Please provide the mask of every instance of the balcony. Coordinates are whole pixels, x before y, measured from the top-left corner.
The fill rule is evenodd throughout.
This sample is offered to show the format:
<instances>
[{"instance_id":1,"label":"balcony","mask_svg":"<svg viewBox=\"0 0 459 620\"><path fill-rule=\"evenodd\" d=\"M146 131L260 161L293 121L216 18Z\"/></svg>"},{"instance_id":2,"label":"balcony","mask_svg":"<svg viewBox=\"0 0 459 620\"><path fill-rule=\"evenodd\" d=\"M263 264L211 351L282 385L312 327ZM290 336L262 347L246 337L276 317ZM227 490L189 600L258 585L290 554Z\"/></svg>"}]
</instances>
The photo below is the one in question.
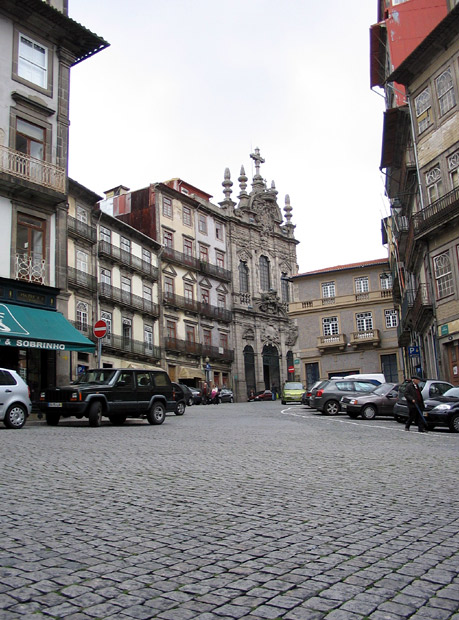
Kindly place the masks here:
<instances>
[{"instance_id":1,"label":"balcony","mask_svg":"<svg viewBox=\"0 0 459 620\"><path fill-rule=\"evenodd\" d=\"M345 334L333 334L335 335L323 336L318 336L317 347L319 350L320 354L322 354L326 351L333 350L338 350L343 351L346 347L346 339Z\"/></svg>"},{"instance_id":2,"label":"balcony","mask_svg":"<svg viewBox=\"0 0 459 620\"><path fill-rule=\"evenodd\" d=\"M39 255L30 255L23 253L17 253L15 256L15 279L37 284L44 285L46 284L46 279L47 265L45 260Z\"/></svg>"},{"instance_id":3,"label":"balcony","mask_svg":"<svg viewBox=\"0 0 459 620\"><path fill-rule=\"evenodd\" d=\"M423 331L429 324L433 316L433 305L431 301L427 285L423 284L417 289L413 304L412 313L414 327L416 331Z\"/></svg>"},{"instance_id":4,"label":"balcony","mask_svg":"<svg viewBox=\"0 0 459 620\"><path fill-rule=\"evenodd\" d=\"M196 300L181 296L174 293L164 292L163 295L163 299L164 305L175 308L198 314L217 320L225 322L231 322L232 318L232 312L224 308L201 302L196 301Z\"/></svg>"},{"instance_id":5,"label":"balcony","mask_svg":"<svg viewBox=\"0 0 459 620\"><path fill-rule=\"evenodd\" d=\"M184 340L170 337L166 337L164 340L164 348L168 351L179 353L183 353L188 355L201 356L202 354L202 344L197 342Z\"/></svg>"},{"instance_id":6,"label":"balcony","mask_svg":"<svg viewBox=\"0 0 459 620\"><path fill-rule=\"evenodd\" d=\"M0 172L53 191L65 195L66 193L66 175L64 169L47 162L31 157L23 153L2 145L0 145Z\"/></svg>"},{"instance_id":7,"label":"balcony","mask_svg":"<svg viewBox=\"0 0 459 620\"><path fill-rule=\"evenodd\" d=\"M393 230L396 241L397 241L399 253L402 254L405 252L408 237L409 227L409 221L408 217L394 214L393 219Z\"/></svg>"},{"instance_id":8,"label":"balcony","mask_svg":"<svg viewBox=\"0 0 459 620\"><path fill-rule=\"evenodd\" d=\"M334 309L349 307L355 307L361 304L367 305L373 303L377 303L383 300L392 299L392 289L380 289L380 290L362 293L358 293L333 297L328 297L317 299L307 300L296 302L290 302L288 309L290 315L300 315L306 312L316 312L332 305Z\"/></svg>"},{"instance_id":9,"label":"balcony","mask_svg":"<svg viewBox=\"0 0 459 620\"><path fill-rule=\"evenodd\" d=\"M459 186L426 207L419 212L413 215L414 228L416 236L423 236L434 230L440 226L447 224L453 220L459 214Z\"/></svg>"},{"instance_id":10,"label":"balcony","mask_svg":"<svg viewBox=\"0 0 459 620\"><path fill-rule=\"evenodd\" d=\"M404 325L400 322L397 327L397 333L398 343L399 347L405 347L409 345L411 341L411 332L409 328L405 325Z\"/></svg>"},{"instance_id":11,"label":"balcony","mask_svg":"<svg viewBox=\"0 0 459 620\"><path fill-rule=\"evenodd\" d=\"M88 224L68 215L67 221L68 227L68 231L76 236L84 239L93 243L97 240L97 232L95 227L88 225Z\"/></svg>"},{"instance_id":12,"label":"balcony","mask_svg":"<svg viewBox=\"0 0 459 620\"><path fill-rule=\"evenodd\" d=\"M406 330L410 329L412 322L412 313L415 295L414 289L406 288L403 294L401 306L401 318L400 316L402 326Z\"/></svg>"},{"instance_id":13,"label":"balcony","mask_svg":"<svg viewBox=\"0 0 459 620\"><path fill-rule=\"evenodd\" d=\"M128 308L137 310L148 315L159 316L159 306L148 299L135 295L130 292L112 286L103 282L99 284L99 294L100 298L110 302L115 303Z\"/></svg>"},{"instance_id":14,"label":"balcony","mask_svg":"<svg viewBox=\"0 0 459 620\"><path fill-rule=\"evenodd\" d=\"M372 330L359 331L351 333L350 344L355 349L359 348L363 345L371 345L374 347L379 347L381 340L380 333L380 329L370 329Z\"/></svg>"},{"instance_id":15,"label":"balcony","mask_svg":"<svg viewBox=\"0 0 459 620\"><path fill-rule=\"evenodd\" d=\"M68 284L79 288L83 288L89 291L95 292L97 289L97 278L87 273L77 269L70 267L67 268L68 278Z\"/></svg>"},{"instance_id":16,"label":"balcony","mask_svg":"<svg viewBox=\"0 0 459 620\"><path fill-rule=\"evenodd\" d=\"M189 254L185 254L169 247L164 247L162 257L163 259L182 266L187 266L193 269L225 281L230 282L232 278L232 275L230 271L219 266L201 260Z\"/></svg>"},{"instance_id":17,"label":"balcony","mask_svg":"<svg viewBox=\"0 0 459 620\"><path fill-rule=\"evenodd\" d=\"M161 359L161 348L152 344L142 341L135 340L121 336L110 334L102 339L101 343L103 352L109 353L111 352L117 354L130 355L143 361L150 361L151 363L155 363ZM91 337L92 341L96 340L94 336Z\"/></svg>"},{"instance_id":18,"label":"balcony","mask_svg":"<svg viewBox=\"0 0 459 620\"><path fill-rule=\"evenodd\" d=\"M218 361L232 362L234 359L234 351L221 347L217 347L209 345L203 344L202 347L202 357L209 357L211 360Z\"/></svg>"},{"instance_id":19,"label":"balcony","mask_svg":"<svg viewBox=\"0 0 459 620\"><path fill-rule=\"evenodd\" d=\"M104 240L100 240L98 250L99 256L104 256L120 263L144 275L148 276L153 280L157 281L159 271L156 267L136 256Z\"/></svg>"}]
</instances>

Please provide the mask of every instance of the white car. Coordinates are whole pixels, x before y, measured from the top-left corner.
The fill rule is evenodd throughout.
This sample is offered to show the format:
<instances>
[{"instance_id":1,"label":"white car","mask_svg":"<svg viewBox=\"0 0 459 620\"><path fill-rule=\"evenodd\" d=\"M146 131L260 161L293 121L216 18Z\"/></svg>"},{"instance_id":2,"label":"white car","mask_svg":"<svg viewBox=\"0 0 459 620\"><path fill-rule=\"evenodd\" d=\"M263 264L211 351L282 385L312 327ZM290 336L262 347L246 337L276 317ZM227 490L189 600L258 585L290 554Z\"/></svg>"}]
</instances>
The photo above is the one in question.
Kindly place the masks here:
<instances>
[{"instance_id":1,"label":"white car","mask_svg":"<svg viewBox=\"0 0 459 620\"><path fill-rule=\"evenodd\" d=\"M30 397L30 391L28 386L16 371L0 368L0 418L6 427L12 429L18 429L22 428L31 412L32 405Z\"/></svg>"}]
</instances>

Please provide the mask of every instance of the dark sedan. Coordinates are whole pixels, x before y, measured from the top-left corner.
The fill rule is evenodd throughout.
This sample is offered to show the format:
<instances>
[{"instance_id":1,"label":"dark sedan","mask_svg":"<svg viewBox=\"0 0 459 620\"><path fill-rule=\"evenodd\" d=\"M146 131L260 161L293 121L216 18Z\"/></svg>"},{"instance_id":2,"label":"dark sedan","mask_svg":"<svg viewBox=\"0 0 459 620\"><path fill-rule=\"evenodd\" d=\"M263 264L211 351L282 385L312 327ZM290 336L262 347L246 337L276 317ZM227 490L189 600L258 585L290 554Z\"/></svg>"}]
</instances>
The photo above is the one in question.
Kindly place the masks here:
<instances>
[{"instance_id":1,"label":"dark sedan","mask_svg":"<svg viewBox=\"0 0 459 620\"><path fill-rule=\"evenodd\" d=\"M232 390L228 388L221 388L218 394L218 399L219 403L230 402L228 403L233 403L234 401L234 395Z\"/></svg>"},{"instance_id":2,"label":"dark sedan","mask_svg":"<svg viewBox=\"0 0 459 620\"><path fill-rule=\"evenodd\" d=\"M429 429L433 429L437 426L445 427L449 428L452 432L459 432L459 387L452 387L441 395L430 398L424 399L425 409L425 416ZM407 408L403 409L398 408L396 416L397 421L405 423L408 416Z\"/></svg>"},{"instance_id":3,"label":"dark sedan","mask_svg":"<svg viewBox=\"0 0 459 620\"><path fill-rule=\"evenodd\" d=\"M356 418L360 416L364 419L371 420L378 416L392 416L394 407L398 394L398 384L390 383L384 383L377 387L371 392L356 396L343 396L340 403L341 409L343 412L348 414L350 418Z\"/></svg>"}]
</instances>

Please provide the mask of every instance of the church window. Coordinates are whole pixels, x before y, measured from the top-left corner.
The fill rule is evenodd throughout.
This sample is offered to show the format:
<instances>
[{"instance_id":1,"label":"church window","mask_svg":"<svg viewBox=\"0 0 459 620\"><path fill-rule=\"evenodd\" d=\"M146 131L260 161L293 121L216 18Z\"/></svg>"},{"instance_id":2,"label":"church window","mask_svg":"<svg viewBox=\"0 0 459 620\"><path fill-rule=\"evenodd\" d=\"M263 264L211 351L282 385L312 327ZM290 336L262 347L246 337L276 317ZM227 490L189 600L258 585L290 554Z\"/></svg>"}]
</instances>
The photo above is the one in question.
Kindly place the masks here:
<instances>
[{"instance_id":1,"label":"church window","mask_svg":"<svg viewBox=\"0 0 459 620\"><path fill-rule=\"evenodd\" d=\"M239 273L240 293L249 293L249 272L248 267L246 262L241 260L239 264Z\"/></svg>"},{"instance_id":2,"label":"church window","mask_svg":"<svg viewBox=\"0 0 459 620\"><path fill-rule=\"evenodd\" d=\"M266 291L270 289L271 285L270 278L270 267L269 262L266 256L261 256L259 261L260 277L260 287L262 291Z\"/></svg>"}]
</instances>

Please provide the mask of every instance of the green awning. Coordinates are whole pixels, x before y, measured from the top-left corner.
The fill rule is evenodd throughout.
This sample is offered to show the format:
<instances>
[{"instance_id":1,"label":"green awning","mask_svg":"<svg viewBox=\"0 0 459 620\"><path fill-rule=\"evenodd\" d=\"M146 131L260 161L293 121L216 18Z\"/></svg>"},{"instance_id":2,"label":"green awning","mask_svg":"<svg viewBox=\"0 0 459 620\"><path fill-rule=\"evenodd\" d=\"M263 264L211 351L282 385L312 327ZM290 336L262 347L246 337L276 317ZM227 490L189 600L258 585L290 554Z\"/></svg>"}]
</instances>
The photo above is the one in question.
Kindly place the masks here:
<instances>
[{"instance_id":1,"label":"green awning","mask_svg":"<svg viewBox=\"0 0 459 620\"><path fill-rule=\"evenodd\" d=\"M86 352L94 352L95 345L70 324L68 320L59 312L45 310L24 306L0 303L0 346L6 346L31 349L66 351L72 350Z\"/></svg>"}]
</instances>

